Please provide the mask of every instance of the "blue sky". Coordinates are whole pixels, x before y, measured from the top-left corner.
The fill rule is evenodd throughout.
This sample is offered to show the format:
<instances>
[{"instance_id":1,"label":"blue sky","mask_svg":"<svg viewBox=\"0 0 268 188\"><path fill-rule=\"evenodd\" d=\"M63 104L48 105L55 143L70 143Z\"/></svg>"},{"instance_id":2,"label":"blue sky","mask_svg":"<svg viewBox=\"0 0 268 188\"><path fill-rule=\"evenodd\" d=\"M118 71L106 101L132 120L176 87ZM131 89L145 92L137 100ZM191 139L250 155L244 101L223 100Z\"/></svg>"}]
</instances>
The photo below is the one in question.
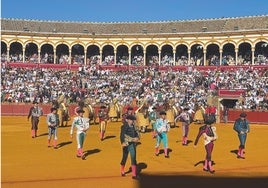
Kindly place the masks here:
<instances>
[{"instance_id":1,"label":"blue sky","mask_svg":"<svg viewBox=\"0 0 268 188\"><path fill-rule=\"evenodd\" d=\"M8 18L29 19L38 20L69 21L96 22L123 22L162 21L181 20L202 19L206 19L226 17L239 17L261 15L268 14L268 0L183 0L137 0L133 1L127 0L1 0L1 18Z\"/></svg>"}]
</instances>

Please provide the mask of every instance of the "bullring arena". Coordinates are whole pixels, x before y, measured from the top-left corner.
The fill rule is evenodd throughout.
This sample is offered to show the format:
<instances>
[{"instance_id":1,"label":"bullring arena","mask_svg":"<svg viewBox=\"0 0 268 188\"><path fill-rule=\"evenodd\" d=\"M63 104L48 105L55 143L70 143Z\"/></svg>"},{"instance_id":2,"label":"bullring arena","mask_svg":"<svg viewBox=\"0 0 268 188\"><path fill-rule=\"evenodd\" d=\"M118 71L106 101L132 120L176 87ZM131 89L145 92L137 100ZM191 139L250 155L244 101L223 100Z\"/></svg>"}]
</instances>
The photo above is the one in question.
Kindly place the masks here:
<instances>
[{"instance_id":1,"label":"bullring arena","mask_svg":"<svg viewBox=\"0 0 268 188\"><path fill-rule=\"evenodd\" d=\"M169 134L170 158L165 159L162 153L157 158L154 154L154 147L155 141L152 137L150 132L142 134L140 143L137 148L137 160L140 173L140 181L131 180L131 172L125 177L121 177L120 172L121 148L119 140L120 122L109 122L105 140L101 142L98 137L98 126L93 124L88 132L84 149L87 154L86 160L82 160L75 156L76 145L75 141L69 138L70 126L59 128L59 149L47 148L47 127L45 121L45 116L41 118L38 134L39 136L33 139L30 134L30 125L25 116L2 116L2 145L2 188L47 187L94 187L98 188L109 187L178 187L182 186L193 187L210 187L212 183L217 187L254 187L263 188L268 186L268 153L266 148L268 129L267 125L252 124L246 147L245 159L237 159L235 152L238 146L237 136L232 129L232 123L225 124L221 123L216 124L219 139L216 141L212 159L214 160L215 175L202 171L202 163L205 153L202 140L195 149L192 142L187 146L181 146L181 132L180 123L177 124L175 128L172 128ZM193 141L200 125L193 123L190 128L190 133L189 140ZM130 159L126 162L130 165Z\"/></svg>"},{"instance_id":2,"label":"bullring arena","mask_svg":"<svg viewBox=\"0 0 268 188\"><path fill-rule=\"evenodd\" d=\"M117 187L131 188L186 187L205 187L268 188L268 153L267 149L268 137L267 83L268 49L268 15L245 17L161 22L107 23L66 22L31 20L1 19L1 94L1 184L2 188L63 187L92 187L96 188ZM204 79L225 76L230 80L224 83L217 79L217 83L223 83L224 87L212 88L213 82L203 92L202 99L199 104L214 105L218 112L216 126L218 135L212 155L213 165L216 171L214 174L202 170L205 152L201 139L196 149L192 146L201 124L194 122L190 124L189 143L186 147L182 145L181 134L181 122L177 121L168 134L170 158L165 158L162 149L159 156L154 155L155 140L152 136L150 127L143 133L137 147L138 180L132 180L130 169L124 178L120 173L121 147L119 137L121 124L121 118L116 121L109 121L104 141L99 140L99 128L97 124L92 123L86 137L84 149L85 160L76 157L76 140L70 138L70 128L74 115L72 107L67 125L58 128L58 149L47 148L47 131L46 117L54 99L59 100L67 87L75 97L72 98L72 106L77 106L79 101L88 97L95 97L95 102L101 100L106 87L96 88L87 87L83 84L71 85L78 82L80 76L85 82L89 77L98 81L95 77L101 75L105 82L111 78L117 84L120 77L129 87L136 84L135 92L140 92L138 84L149 82L151 77L166 81L162 91L164 96L171 91L178 92L189 85L173 88L165 78L170 76L172 80L178 81L180 76L185 79L193 77L195 73L203 75ZM233 129L233 123L242 111L246 111L251 127L246 144L245 159L238 159L236 155L239 142L236 134ZM46 111L40 119L37 138L31 138L30 123L27 119L27 113L33 101L43 99L40 105ZM32 82L31 78L38 79L45 72L48 77L52 75L55 82L50 82L49 89L53 90L53 98L36 95L45 79ZM17 90L11 87L10 81L19 75L24 79L29 79L16 87L27 87L29 92L20 98ZM249 99L258 92L264 102L254 106ZM130 83L127 75L141 73L143 78ZM223 123L223 109L225 105L230 108L228 121ZM240 74L248 78L245 82L235 81ZM182 107L195 102L193 100L181 103ZM252 87L244 88L249 83L254 83L257 88ZM142 74L145 69L149 77L144 78ZM167 95L177 101L175 95ZM76 97L82 93L87 97ZM157 88L150 89L155 93ZM127 162L130 168L130 157Z\"/></svg>"}]
</instances>

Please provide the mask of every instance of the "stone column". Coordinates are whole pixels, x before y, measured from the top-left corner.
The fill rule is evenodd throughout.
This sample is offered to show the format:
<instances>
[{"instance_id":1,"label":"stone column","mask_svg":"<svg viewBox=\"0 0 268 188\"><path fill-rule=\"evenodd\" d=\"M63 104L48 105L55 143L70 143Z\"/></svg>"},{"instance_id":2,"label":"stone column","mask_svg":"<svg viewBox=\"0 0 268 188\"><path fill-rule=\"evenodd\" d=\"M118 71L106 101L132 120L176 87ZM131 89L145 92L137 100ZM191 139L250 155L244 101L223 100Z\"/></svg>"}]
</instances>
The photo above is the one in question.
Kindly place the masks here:
<instances>
[{"instance_id":1,"label":"stone column","mask_svg":"<svg viewBox=\"0 0 268 188\"><path fill-rule=\"evenodd\" d=\"M252 57L251 64L254 65L255 64L254 59L255 48L253 46L252 48Z\"/></svg>"},{"instance_id":2,"label":"stone column","mask_svg":"<svg viewBox=\"0 0 268 188\"><path fill-rule=\"evenodd\" d=\"M174 50L173 48L173 63L174 61L173 65L177 65L176 60L176 55L175 57L176 53L176 49Z\"/></svg>"},{"instance_id":3,"label":"stone column","mask_svg":"<svg viewBox=\"0 0 268 188\"><path fill-rule=\"evenodd\" d=\"M68 57L69 61L68 59L69 62L66 64L71 64L72 63L71 60L72 59L71 54L72 56L71 51L71 47L69 50L69 59Z\"/></svg>"},{"instance_id":4,"label":"stone column","mask_svg":"<svg viewBox=\"0 0 268 188\"><path fill-rule=\"evenodd\" d=\"M129 65L131 65L131 50L128 50L129 58L128 66Z\"/></svg>"},{"instance_id":5,"label":"stone column","mask_svg":"<svg viewBox=\"0 0 268 188\"><path fill-rule=\"evenodd\" d=\"M41 51L39 46L38 49L38 63L41 63L41 59L40 55Z\"/></svg>"},{"instance_id":6,"label":"stone column","mask_svg":"<svg viewBox=\"0 0 268 188\"><path fill-rule=\"evenodd\" d=\"M102 50L100 50L100 65L102 65Z\"/></svg>"},{"instance_id":7,"label":"stone column","mask_svg":"<svg viewBox=\"0 0 268 188\"><path fill-rule=\"evenodd\" d=\"M52 50L54 51L53 59L53 63L56 64L56 49Z\"/></svg>"},{"instance_id":8,"label":"stone column","mask_svg":"<svg viewBox=\"0 0 268 188\"><path fill-rule=\"evenodd\" d=\"M219 59L220 63L220 67L222 64L222 49L220 49L220 61Z\"/></svg>"},{"instance_id":9,"label":"stone column","mask_svg":"<svg viewBox=\"0 0 268 188\"><path fill-rule=\"evenodd\" d=\"M84 65L87 65L87 50L85 48L84 53Z\"/></svg>"},{"instance_id":10,"label":"stone column","mask_svg":"<svg viewBox=\"0 0 268 188\"><path fill-rule=\"evenodd\" d=\"M204 55L203 53L204 61L204 66L208 66L206 59L206 50L203 50Z\"/></svg>"},{"instance_id":11,"label":"stone column","mask_svg":"<svg viewBox=\"0 0 268 188\"><path fill-rule=\"evenodd\" d=\"M235 48L235 65L237 65L238 57L238 48Z\"/></svg>"},{"instance_id":12,"label":"stone column","mask_svg":"<svg viewBox=\"0 0 268 188\"><path fill-rule=\"evenodd\" d=\"M146 51L144 49L143 51L144 61L143 59L144 62L143 64L145 67L146 63Z\"/></svg>"},{"instance_id":13,"label":"stone column","mask_svg":"<svg viewBox=\"0 0 268 188\"><path fill-rule=\"evenodd\" d=\"M114 50L114 61L115 61L114 63L116 66L117 62L117 58L116 60L117 54L117 50Z\"/></svg>"},{"instance_id":14,"label":"stone column","mask_svg":"<svg viewBox=\"0 0 268 188\"><path fill-rule=\"evenodd\" d=\"M23 47L23 63L25 63L25 47Z\"/></svg>"}]
</instances>

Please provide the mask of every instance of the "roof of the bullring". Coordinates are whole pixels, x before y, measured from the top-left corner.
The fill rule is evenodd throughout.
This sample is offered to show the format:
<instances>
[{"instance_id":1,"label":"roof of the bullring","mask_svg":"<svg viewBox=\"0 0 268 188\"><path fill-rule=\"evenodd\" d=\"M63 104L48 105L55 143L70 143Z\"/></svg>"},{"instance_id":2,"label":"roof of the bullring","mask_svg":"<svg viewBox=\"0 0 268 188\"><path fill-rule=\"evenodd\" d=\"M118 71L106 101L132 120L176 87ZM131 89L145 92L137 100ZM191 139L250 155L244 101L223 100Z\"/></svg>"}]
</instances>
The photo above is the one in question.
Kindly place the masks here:
<instances>
[{"instance_id":1,"label":"roof of the bullring","mask_svg":"<svg viewBox=\"0 0 268 188\"><path fill-rule=\"evenodd\" d=\"M21 32L44 33L80 34L109 35L120 35L143 34L156 34L189 33L212 32L246 31L261 30L268 30L268 15L260 15L256 16L236 17L226 17L211 19L183 20L168 21L148 22L82 22L60 21L31 20L21 19L1 18L1 26L2 32Z\"/></svg>"}]
</instances>

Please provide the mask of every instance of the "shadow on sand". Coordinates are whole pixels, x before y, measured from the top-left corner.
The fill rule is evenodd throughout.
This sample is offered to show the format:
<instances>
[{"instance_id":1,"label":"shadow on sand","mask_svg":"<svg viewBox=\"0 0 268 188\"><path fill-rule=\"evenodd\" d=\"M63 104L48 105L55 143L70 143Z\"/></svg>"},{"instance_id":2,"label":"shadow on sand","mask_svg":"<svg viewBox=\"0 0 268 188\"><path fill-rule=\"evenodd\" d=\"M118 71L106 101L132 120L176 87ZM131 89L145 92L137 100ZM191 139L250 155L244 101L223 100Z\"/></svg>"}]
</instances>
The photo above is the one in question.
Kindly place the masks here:
<instances>
[{"instance_id":1,"label":"shadow on sand","mask_svg":"<svg viewBox=\"0 0 268 188\"><path fill-rule=\"evenodd\" d=\"M210 187L223 188L231 187L240 188L254 188L252 187L261 188L267 188L268 186L268 178L266 177L216 177L212 174L211 177L203 176L193 176L180 174L176 175L168 175L164 176L156 175L140 174L140 178L138 184L139 184L138 188L146 188L150 187L157 188L176 188L180 187L195 188L212 188Z\"/></svg>"},{"instance_id":2,"label":"shadow on sand","mask_svg":"<svg viewBox=\"0 0 268 188\"><path fill-rule=\"evenodd\" d=\"M94 149L90 150L84 151L84 153L82 157L82 160L86 160L87 156L95 153L98 153L102 150L98 149Z\"/></svg>"}]
</instances>

